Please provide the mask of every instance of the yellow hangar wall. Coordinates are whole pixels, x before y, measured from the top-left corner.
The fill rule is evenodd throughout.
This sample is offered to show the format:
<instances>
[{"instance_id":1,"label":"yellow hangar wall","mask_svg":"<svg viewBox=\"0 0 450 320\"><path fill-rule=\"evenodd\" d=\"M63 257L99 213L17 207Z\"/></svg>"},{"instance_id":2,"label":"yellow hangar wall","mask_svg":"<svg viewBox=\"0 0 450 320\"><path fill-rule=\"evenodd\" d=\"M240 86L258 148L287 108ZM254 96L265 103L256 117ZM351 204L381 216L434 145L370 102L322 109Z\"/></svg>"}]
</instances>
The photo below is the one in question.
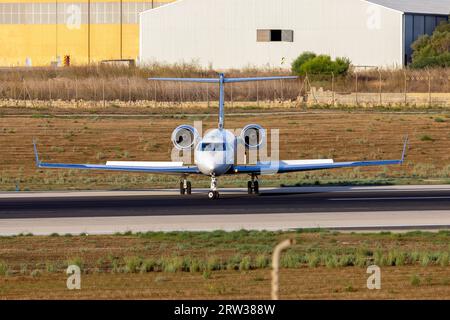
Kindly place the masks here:
<instances>
[{"instance_id":1,"label":"yellow hangar wall","mask_svg":"<svg viewBox=\"0 0 450 320\"><path fill-rule=\"evenodd\" d=\"M59 0L55 1L37 0L0 0L0 66L47 66L54 62L62 62L65 55L69 55L71 64L78 65L112 59L137 59L139 51L139 12L161 6L174 0L103 0Z\"/></svg>"}]
</instances>

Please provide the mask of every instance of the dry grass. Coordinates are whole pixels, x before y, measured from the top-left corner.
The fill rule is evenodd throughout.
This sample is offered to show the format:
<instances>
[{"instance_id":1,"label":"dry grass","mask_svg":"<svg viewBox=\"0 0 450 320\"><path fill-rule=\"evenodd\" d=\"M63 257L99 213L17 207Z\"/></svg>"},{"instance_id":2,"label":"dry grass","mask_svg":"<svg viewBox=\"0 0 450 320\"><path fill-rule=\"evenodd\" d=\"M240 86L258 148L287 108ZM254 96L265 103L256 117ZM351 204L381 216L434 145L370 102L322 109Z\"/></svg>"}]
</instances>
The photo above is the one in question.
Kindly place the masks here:
<instances>
[{"instance_id":1,"label":"dry grass","mask_svg":"<svg viewBox=\"0 0 450 320\"><path fill-rule=\"evenodd\" d=\"M172 177L126 173L73 171L69 170L37 170L35 166L32 145L33 138L37 138L42 160L56 162L102 163L107 160L153 160L169 161L172 147L170 137L172 130L178 125L185 123L192 124L194 120L203 120L205 130L216 126L216 115L202 114L168 114L149 116L142 115L112 117L85 114L81 116L44 116L40 114L20 116L5 116L0 118L0 144L2 148L0 155L1 171L0 190L15 190L17 185L21 190L74 189L115 189L146 188L176 186L179 178ZM228 114L226 126L230 128L242 128L245 124L257 122L269 129L280 128L280 158L286 159L333 158L337 161L372 159L395 159L400 156L403 134L409 134L411 140L407 163L401 167L348 169L291 174L262 178L263 186L276 186L282 184L359 183L443 183L450 181L450 117L446 115L365 113L327 112L314 113L268 114L260 117L257 110L254 114ZM244 186L247 176L233 176L220 179L220 186ZM207 186L207 179L195 178L194 187ZM436 117L445 121L435 121Z\"/></svg>"},{"instance_id":2,"label":"dry grass","mask_svg":"<svg viewBox=\"0 0 450 320\"><path fill-rule=\"evenodd\" d=\"M217 77L217 71L202 69L195 65L188 64L169 66L157 64L142 68L132 68L105 66L55 68L19 68L3 69L0 73L0 99L47 101L52 100L77 101L144 101L177 102L218 100L218 86L183 83L158 83L147 81L147 77ZM311 87L321 87L327 90L334 89L338 93L369 92L401 93L406 92L450 92L450 69L435 69L431 70L394 70L370 71L358 70L343 77L336 77L333 84L332 75L309 75L309 84L303 78L296 81L285 81L233 84L226 90L227 100L240 101L263 101L268 100L295 101ZM229 70L226 76L252 76L287 75L286 70L274 69L246 69L244 70Z\"/></svg>"},{"instance_id":3,"label":"dry grass","mask_svg":"<svg viewBox=\"0 0 450 320\"><path fill-rule=\"evenodd\" d=\"M278 232L234 232L190 233L184 232L105 236L57 236L45 237L25 236L0 238L0 260L6 272L0 276L0 296L7 299L18 298L49 298L128 299L135 298L158 299L168 298L191 299L268 299L270 294L270 265L260 259L263 255L270 257L274 245L283 239L295 237L297 244L282 256L282 263L286 262L286 257L300 256L307 257L315 255L347 261L350 255L365 256L369 264L324 266L322 262L314 265L305 261L295 265L282 265L280 289L280 297L288 299L407 299L448 299L450 295L450 277L448 259L449 232L394 234L342 234L323 230L319 232L286 233ZM82 290L75 292L66 289L65 267L69 264L81 265L82 271ZM367 274L365 266L375 262L382 267L382 291L370 291L366 289ZM393 257L399 258L402 252L417 256L419 260L387 265L376 261L380 256L387 260ZM224 261L234 262L236 266L232 268L221 267ZM185 270L186 261L199 266L191 270ZM428 255L431 261L426 265L419 261L424 255ZM440 259L447 254L445 264ZM260 266L253 264L259 259ZM160 266L156 261L165 261Z\"/></svg>"}]
</instances>

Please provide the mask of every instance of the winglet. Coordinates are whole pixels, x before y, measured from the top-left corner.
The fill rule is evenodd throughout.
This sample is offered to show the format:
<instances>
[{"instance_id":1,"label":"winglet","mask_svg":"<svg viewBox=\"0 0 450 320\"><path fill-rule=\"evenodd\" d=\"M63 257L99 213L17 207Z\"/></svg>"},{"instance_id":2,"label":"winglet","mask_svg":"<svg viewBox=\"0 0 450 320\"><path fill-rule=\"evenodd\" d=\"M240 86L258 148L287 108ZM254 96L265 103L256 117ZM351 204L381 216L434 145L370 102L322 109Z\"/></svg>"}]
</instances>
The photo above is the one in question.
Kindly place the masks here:
<instances>
[{"instance_id":1,"label":"winglet","mask_svg":"<svg viewBox=\"0 0 450 320\"><path fill-rule=\"evenodd\" d=\"M408 145L409 138L408 135L406 135L404 140L404 144L402 154L401 163L403 163L405 161Z\"/></svg>"},{"instance_id":2,"label":"winglet","mask_svg":"<svg viewBox=\"0 0 450 320\"><path fill-rule=\"evenodd\" d=\"M36 145L36 141L37 140L33 139L33 145L35 158L36 166L39 167L40 167L41 162L40 162L38 153Z\"/></svg>"}]
</instances>

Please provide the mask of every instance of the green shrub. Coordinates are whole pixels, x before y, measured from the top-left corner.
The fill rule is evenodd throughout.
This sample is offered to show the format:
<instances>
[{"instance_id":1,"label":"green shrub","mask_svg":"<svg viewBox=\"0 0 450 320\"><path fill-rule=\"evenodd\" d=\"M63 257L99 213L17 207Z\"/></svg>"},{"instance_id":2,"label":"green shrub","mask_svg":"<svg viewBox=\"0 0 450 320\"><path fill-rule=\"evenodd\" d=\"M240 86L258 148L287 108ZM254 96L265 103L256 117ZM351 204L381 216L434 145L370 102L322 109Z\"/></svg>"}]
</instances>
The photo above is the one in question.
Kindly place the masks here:
<instances>
[{"instance_id":1,"label":"green shrub","mask_svg":"<svg viewBox=\"0 0 450 320\"><path fill-rule=\"evenodd\" d=\"M311 52L305 52L298 57L292 64L292 73L302 76L307 74L329 74L333 73L336 75L342 75L347 73L349 69L351 63L348 58L337 58L333 61L330 56L326 55L317 55Z\"/></svg>"},{"instance_id":2,"label":"green shrub","mask_svg":"<svg viewBox=\"0 0 450 320\"><path fill-rule=\"evenodd\" d=\"M251 257L249 256L245 256L241 261L239 265L239 270L241 271L245 271L250 270L252 266L251 263Z\"/></svg>"},{"instance_id":3,"label":"green shrub","mask_svg":"<svg viewBox=\"0 0 450 320\"><path fill-rule=\"evenodd\" d=\"M308 266L312 268L317 267L320 265L320 256L316 253L311 253L306 256L306 261L307 259Z\"/></svg>"},{"instance_id":4,"label":"green shrub","mask_svg":"<svg viewBox=\"0 0 450 320\"><path fill-rule=\"evenodd\" d=\"M227 269L230 270L238 270L242 259L241 255L238 254L233 256L228 260L227 265Z\"/></svg>"},{"instance_id":5,"label":"green shrub","mask_svg":"<svg viewBox=\"0 0 450 320\"><path fill-rule=\"evenodd\" d=\"M84 264L82 258L80 257L76 257L72 258L68 260L67 259L67 264L68 266L72 265L76 265L77 266L81 269L82 269Z\"/></svg>"},{"instance_id":6,"label":"green shrub","mask_svg":"<svg viewBox=\"0 0 450 320\"><path fill-rule=\"evenodd\" d=\"M142 262L143 262L141 258L137 257L126 257L124 258L125 266L125 272L130 273L136 273L140 271L141 269Z\"/></svg>"},{"instance_id":7,"label":"green shrub","mask_svg":"<svg viewBox=\"0 0 450 320\"><path fill-rule=\"evenodd\" d=\"M288 252L282 255L280 259L280 266L283 268L298 268L300 265L302 261L302 256L298 254L288 251Z\"/></svg>"},{"instance_id":8,"label":"green shrub","mask_svg":"<svg viewBox=\"0 0 450 320\"><path fill-rule=\"evenodd\" d=\"M211 271L205 270L202 274L202 276L205 280L210 279L211 275L212 275Z\"/></svg>"},{"instance_id":9,"label":"green shrub","mask_svg":"<svg viewBox=\"0 0 450 320\"><path fill-rule=\"evenodd\" d=\"M156 260L151 258L147 258L142 261L140 268L140 272L143 273L151 272L152 271L156 271L157 267L157 262Z\"/></svg>"},{"instance_id":10,"label":"green shrub","mask_svg":"<svg viewBox=\"0 0 450 320\"><path fill-rule=\"evenodd\" d=\"M338 260L335 255L334 255L330 254L332 255L327 255L324 260L325 266L329 268L336 268L338 265Z\"/></svg>"},{"instance_id":11,"label":"green shrub","mask_svg":"<svg viewBox=\"0 0 450 320\"><path fill-rule=\"evenodd\" d=\"M411 67L414 68L441 67L450 67L450 25L448 22L444 22L435 29L432 35L424 35L420 37L412 44L413 54Z\"/></svg>"},{"instance_id":12,"label":"green shrub","mask_svg":"<svg viewBox=\"0 0 450 320\"><path fill-rule=\"evenodd\" d=\"M423 253L421 256L420 263L421 261L421 265L425 267L429 265L431 261L430 257L428 253Z\"/></svg>"},{"instance_id":13,"label":"green shrub","mask_svg":"<svg viewBox=\"0 0 450 320\"><path fill-rule=\"evenodd\" d=\"M26 263L22 263L21 265L20 263L20 274L24 275L28 273L28 267Z\"/></svg>"},{"instance_id":14,"label":"green shrub","mask_svg":"<svg viewBox=\"0 0 450 320\"><path fill-rule=\"evenodd\" d=\"M258 255L255 260L255 267L259 269L263 269L268 267L270 263L269 257L265 255Z\"/></svg>"},{"instance_id":15,"label":"green shrub","mask_svg":"<svg viewBox=\"0 0 450 320\"><path fill-rule=\"evenodd\" d=\"M355 260L354 256L350 255L344 255L339 258L338 265L341 267L354 266L355 264Z\"/></svg>"},{"instance_id":16,"label":"green shrub","mask_svg":"<svg viewBox=\"0 0 450 320\"><path fill-rule=\"evenodd\" d=\"M36 269L34 270L29 274L33 277L38 277L42 274L41 273L39 270Z\"/></svg>"},{"instance_id":17,"label":"green shrub","mask_svg":"<svg viewBox=\"0 0 450 320\"><path fill-rule=\"evenodd\" d=\"M122 272L122 268L121 267L118 259L114 258L113 258L111 262L111 272L114 273L118 273Z\"/></svg>"},{"instance_id":18,"label":"green shrub","mask_svg":"<svg viewBox=\"0 0 450 320\"><path fill-rule=\"evenodd\" d=\"M183 265L183 259L180 257L171 257L173 258L164 259L162 265L163 271L166 272L174 273L175 272L182 271Z\"/></svg>"},{"instance_id":19,"label":"green shrub","mask_svg":"<svg viewBox=\"0 0 450 320\"><path fill-rule=\"evenodd\" d=\"M52 263L51 262L47 262L46 265L46 271L49 273L53 273L57 271L57 267Z\"/></svg>"},{"instance_id":20,"label":"green shrub","mask_svg":"<svg viewBox=\"0 0 450 320\"><path fill-rule=\"evenodd\" d=\"M300 75L302 71L302 66L307 62L315 58L316 58L317 55L315 53L311 52L303 52L297 59L296 58L292 64L292 71L296 74Z\"/></svg>"},{"instance_id":21,"label":"green shrub","mask_svg":"<svg viewBox=\"0 0 450 320\"><path fill-rule=\"evenodd\" d=\"M7 264L3 262L0 262L0 275L3 276L7 275L9 272L9 268Z\"/></svg>"},{"instance_id":22,"label":"green shrub","mask_svg":"<svg viewBox=\"0 0 450 320\"><path fill-rule=\"evenodd\" d=\"M387 265L387 261L384 255L382 250L380 249L379 249L375 251L374 256L374 263L378 266L383 266Z\"/></svg>"},{"instance_id":23,"label":"green shrub","mask_svg":"<svg viewBox=\"0 0 450 320\"><path fill-rule=\"evenodd\" d=\"M407 255L405 253L395 250L390 250L387 257L386 264L389 266L400 266L405 264L407 259Z\"/></svg>"},{"instance_id":24,"label":"green shrub","mask_svg":"<svg viewBox=\"0 0 450 320\"><path fill-rule=\"evenodd\" d=\"M415 286L419 286L421 282L421 280L419 276L419 275L416 274L412 276L410 281L411 285Z\"/></svg>"},{"instance_id":25,"label":"green shrub","mask_svg":"<svg viewBox=\"0 0 450 320\"><path fill-rule=\"evenodd\" d=\"M367 264L368 260L366 256L361 254L358 254L355 259L355 265L359 267L363 267L367 266Z\"/></svg>"},{"instance_id":26,"label":"green shrub","mask_svg":"<svg viewBox=\"0 0 450 320\"><path fill-rule=\"evenodd\" d=\"M197 259L191 259L190 261L189 268L189 272L196 273L194 272L198 272L202 269L201 266L202 266L199 260Z\"/></svg>"},{"instance_id":27,"label":"green shrub","mask_svg":"<svg viewBox=\"0 0 450 320\"><path fill-rule=\"evenodd\" d=\"M208 258L207 263L207 269L211 271L220 270L221 268L221 263L218 257L214 256L212 256Z\"/></svg>"},{"instance_id":28,"label":"green shrub","mask_svg":"<svg viewBox=\"0 0 450 320\"><path fill-rule=\"evenodd\" d=\"M415 264L416 263L419 261L420 261L421 256L420 252L416 251L414 251L409 254L409 260L411 264Z\"/></svg>"},{"instance_id":29,"label":"green shrub","mask_svg":"<svg viewBox=\"0 0 450 320\"><path fill-rule=\"evenodd\" d=\"M447 267L449 264L449 253L445 252L443 254L442 252L439 258L438 257L438 262L440 266L445 267Z\"/></svg>"},{"instance_id":30,"label":"green shrub","mask_svg":"<svg viewBox=\"0 0 450 320\"><path fill-rule=\"evenodd\" d=\"M426 141L433 141L435 140L431 137L427 135L422 135L420 138L420 140L425 142Z\"/></svg>"}]
</instances>

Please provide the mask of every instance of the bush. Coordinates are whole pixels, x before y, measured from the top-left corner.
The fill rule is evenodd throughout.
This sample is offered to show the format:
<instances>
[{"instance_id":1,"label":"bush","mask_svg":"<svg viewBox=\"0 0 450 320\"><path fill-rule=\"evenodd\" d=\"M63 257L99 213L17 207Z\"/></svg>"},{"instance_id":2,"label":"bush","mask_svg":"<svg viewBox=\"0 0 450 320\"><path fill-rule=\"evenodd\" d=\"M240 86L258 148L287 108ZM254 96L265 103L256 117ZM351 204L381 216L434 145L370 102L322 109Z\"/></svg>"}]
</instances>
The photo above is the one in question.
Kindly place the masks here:
<instances>
[{"instance_id":1,"label":"bush","mask_svg":"<svg viewBox=\"0 0 450 320\"><path fill-rule=\"evenodd\" d=\"M316 253L311 253L306 256L307 262L309 267L314 268L319 266L321 261L320 256Z\"/></svg>"},{"instance_id":2,"label":"bush","mask_svg":"<svg viewBox=\"0 0 450 320\"><path fill-rule=\"evenodd\" d=\"M36 269L34 270L30 273L31 277L39 277L41 274L42 273L38 270Z\"/></svg>"},{"instance_id":3,"label":"bush","mask_svg":"<svg viewBox=\"0 0 450 320\"><path fill-rule=\"evenodd\" d=\"M270 264L269 257L268 257L265 255L258 255L255 260L255 264L256 268L261 269L267 268Z\"/></svg>"},{"instance_id":4,"label":"bush","mask_svg":"<svg viewBox=\"0 0 450 320\"><path fill-rule=\"evenodd\" d=\"M425 35L418 38L412 45L413 52L411 68L441 67L450 67L450 24L447 22L442 22L435 30L432 35Z\"/></svg>"},{"instance_id":5,"label":"bush","mask_svg":"<svg viewBox=\"0 0 450 320\"><path fill-rule=\"evenodd\" d=\"M281 256L280 261L280 266L283 268L298 268L301 264L303 259L301 255L296 253L290 252L288 252Z\"/></svg>"},{"instance_id":6,"label":"bush","mask_svg":"<svg viewBox=\"0 0 450 320\"><path fill-rule=\"evenodd\" d=\"M69 259L67 262L67 266L74 265L78 266L81 270L83 267L84 263L82 259L83 258L77 257L76 257Z\"/></svg>"},{"instance_id":7,"label":"bush","mask_svg":"<svg viewBox=\"0 0 450 320\"><path fill-rule=\"evenodd\" d=\"M302 76L308 73L313 74L329 74L333 73L336 75L343 75L347 73L349 69L351 63L348 58L342 58L338 57L333 61L330 56L326 55L317 55L311 52L305 52L298 57L292 64L292 73Z\"/></svg>"},{"instance_id":8,"label":"bush","mask_svg":"<svg viewBox=\"0 0 450 320\"><path fill-rule=\"evenodd\" d=\"M449 265L449 254L446 252L443 253L442 252L438 259L438 262L440 266L445 267Z\"/></svg>"},{"instance_id":9,"label":"bush","mask_svg":"<svg viewBox=\"0 0 450 320\"><path fill-rule=\"evenodd\" d=\"M2 275L3 276L8 274L9 270L8 265L6 263L2 262L0 262L0 275Z\"/></svg>"},{"instance_id":10,"label":"bush","mask_svg":"<svg viewBox=\"0 0 450 320\"><path fill-rule=\"evenodd\" d=\"M419 275L416 274L412 276L410 281L411 285L415 286L419 286L421 282L421 280L419 276Z\"/></svg>"},{"instance_id":11,"label":"bush","mask_svg":"<svg viewBox=\"0 0 450 320\"><path fill-rule=\"evenodd\" d=\"M142 263L142 259L138 257L126 257L124 258L125 264L125 271L128 273L136 273L140 271Z\"/></svg>"},{"instance_id":12,"label":"bush","mask_svg":"<svg viewBox=\"0 0 450 320\"><path fill-rule=\"evenodd\" d=\"M420 138L420 140L425 142L426 141L433 141L435 140L431 137L427 135L422 135Z\"/></svg>"},{"instance_id":13,"label":"bush","mask_svg":"<svg viewBox=\"0 0 450 320\"><path fill-rule=\"evenodd\" d=\"M300 75L302 66L307 62L315 58L316 58L317 55L315 53L311 52L305 52L299 56L292 64L292 71L295 73Z\"/></svg>"},{"instance_id":14,"label":"bush","mask_svg":"<svg viewBox=\"0 0 450 320\"><path fill-rule=\"evenodd\" d=\"M202 265L198 259L191 259L190 261L189 268L189 272L193 273L198 272L202 269Z\"/></svg>"},{"instance_id":15,"label":"bush","mask_svg":"<svg viewBox=\"0 0 450 320\"><path fill-rule=\"evenodd\" d=\"M207 270L213 271L220 270L222 265L218 257L214 256L212 256L208 258L207 263Z\"/></svg>"},{"instance_id":16,"label":"bush","mask_svg":"<svg viewBox=\"0 0 450 320\"><path fill-rule=\"evenodd\" d=\"M241 262L242 258L238 253L237 255L233 256L228 260L227 265L227 269L230 270L238 270Z\"/></svg>"},{"instance_id":17,"label":"bush","mask_svg":"<svg viewBox=\"0 0 450 320\"><path fill-rule=\"evenodd\" d=\"M239 270L241 271L245 271L250 270L252 266L251 263L251 257L249 256L245 256L241 261L239 265Z\"/></svg>"},{"instance_id":18,"label":"bush","mask_svg":"<svg viewBox=\"0 0 450 320\"><path fill-rule=\"evenodd\" d=\"M180 271L182 271L183 267L183 259L180 257L171 257L173 258L164 259L162 264L163 270L164 272L173 273Z\"/></svg>"}]
</instances>

